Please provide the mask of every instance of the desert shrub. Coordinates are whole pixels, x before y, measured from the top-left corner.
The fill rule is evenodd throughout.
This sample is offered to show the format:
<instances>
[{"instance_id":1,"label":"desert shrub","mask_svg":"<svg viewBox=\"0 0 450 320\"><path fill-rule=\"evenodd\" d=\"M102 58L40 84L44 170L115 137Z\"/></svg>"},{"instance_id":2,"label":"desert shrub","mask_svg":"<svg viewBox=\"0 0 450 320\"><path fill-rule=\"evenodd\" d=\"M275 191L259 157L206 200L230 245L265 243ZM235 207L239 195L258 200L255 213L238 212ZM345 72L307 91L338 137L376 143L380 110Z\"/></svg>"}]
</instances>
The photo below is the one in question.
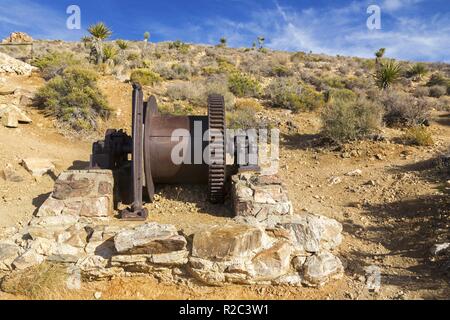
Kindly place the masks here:
<instances>
[{"instance_id":1,"label":"desert shrub","mask_svg":"<svg viewBox=\"0 0 450 320\"><path fill-rule=\"evenodd\" d=\"M238 72L234 72L229 75L228 82L229 89L232 93L238 97L258 97L261 93L261 87L257 80L250 76L243 73Z\"/></svg>"},{"instance_id":2,"label":"desert shrub","mask_svg":"<svg viewBox=\"0 0 450 320\"><path fill-rule=\"evenodd\" d=\"M130 61L135 61L140 59L140 55L139 54L135 52L132 52L128 55L127 60Z\"/></svg>"},{"instance_id":3,"label":"desert shrub","mask_svg":"<svg viewBox=\"0 0 450 320\"><path fill-rule=\"evenodd\" d=\"M420 97L426 97L430 95L430 89L428 87L424 87L420 86L415 89L414 93L413 93L415 97L419 98Z\"/></svg>"},{"instance_id":4,"label":"desert shrub","mask_svg":"<svg viewBox=\"0 0 450 320\"><path fill-rule=\"evenodd\" d=\"M345 84L342 79L343 78L337 77L328 77L324 79L324 83L328 86L332 88L342 89L345 88Z\"/></svg>"},{"instance_id":5,"label":"desert shrub","mask_svg":"<svg viewBox=\"0 0 450 320\"><path fill-rule=\"evenodd\" d=\"M410 77L414 77L418 79L420 79L428 73L428 71L427 66L423 63L415 63L407 72L407 76Z\"/></svg>"},{"instance_id":6,"label":"desert shrub","mask_svg":"<svg viewBox=\"0 0 450 320\"><path fill-rule=\"evenodd\" d=\"M434 86L446 86L446 88L449 84L449 80L445 78L445 77L443 74L439 73L434 73L430 78L427 84L427 86L431 87Z\"/></svg>"},{"instance_id":7,"label":"desert shrub","mask_svg":"<svg viewBox=\"0 0 450 320\"><path fill-rule=\"evenodd\" d=\"M207 106L208 95L213 93L223 95L225 102L225 106L227 110L233 109L235 101L235 97L228 89L226 81L218 79L209 79L211 80L203 81L179 82L170 84L167 88L166 95L173 99L178 100L187 101L195 105L205 107Z\"/></svg>"},{"instance_id":8,"label":"desert shrub","mask_svg":"<svg viewBox=\"0 0 450 320\"><path fill-rule=\"evenodd\" d=\"M113 60L118 54L118 49L112 44L107 44L103 46L103 61L105 62L109 60Z\"/></svg>"},{"instance_id":9,"label":"desert shrub","mask_svg":"<svg viewBox=\"0 0 450 320\"><path fill-rule=\"evenodd\" d=\"M332 103L336 100L351 101L356 100L357 96L354 92L348 89L335 89L334 88L327 90L325 93L325 101L328 103Z\"/></svg>"},{"instance_id":10,"label":"desert shrub","mask_svg":"<svg viewBox=\"0 0 450 320\"><path fill-rule=\"evenodd\" d=\"M362 98L353 101L339 100L335 100L332 104L328 104L323 111L321 115L323 126L322 135L327 138L337 143L342 143L354 140L362 139L373 133L378 131L382 122L382 107L375 102Z\"/></svg>"},{"instance_id":11,"label":"desert shrub","mask_svg":"<svg viewBox=\"0 0 450 320\"><path fill-rule=\"evenodd\" d=\"M446 86L434 85L429 88L429 93L430 97L441 98L439 97L443 96L447 94L447 88Z\"/></svg>"},{"instance_id":12,"label":"desert shrub","mask_svg":"<svg viewBox=\"0 0 450 320\"><path fill-rule=\"evenodd\" d=\"M190 65L186 63L179 63L181 64L176 64L172 65L173 79L177 79L186 80L190 79L194 74L195 72L191 66L192 65Z\"/></svg>"},{"instance_id":13,"label":"desert shrub","mask_svg":"<svg viewBox=\"0 0 450 320\"><path fill-rule=\"evenodd\" d=\"M228 73L230 74L235 72L239 72L235 66L235 65L226 59L222 57L218 57L217 60L218 68L218 72L216 73Z\"/></svg>"},{"instance_id":14,"label":"desert shrub","mask_svg":"<svg viewBox=\"0 0 450 320\"><path fill-rule=\"evenodd\" d=\"M233 93L229 90L228 85L225 78L218 77L216 78L210 78L205 81L205 93L203 97L203 101L199 104L206 106L207 96L211 94L219 94L224 96L225 106L226 110L232 110L235 104L236 98Z\"/></svg>"},{"instance_id":15,"label":"desert shrub","mask_svg":"<svg viewBox=\"0 0 450 320\"><path fill-rule=\"evenodd\" d=\"M251 109L255 111L255 112L259 112L262 111L263 108L259 102L253 99L247 98L238 98L240 99L236 99L235 108L236 109Z\"/></svg>"},{"instance_id":16,"label":"desert shrub","mask_svg":"<svg viewBox=\"0 0 450 320\"><path fill-rule=\"evenodd\" d=\"M431 132L425 127L423 126L414 126L407 129L403 137L406 143L421 146L430 146L434 144L434 143Z\"/></svg>"},{"instance_id":17,"label":"desert shrub","mask_svg":"<svg viewBox=\"0 0 450 320\"><path fill-rule=\"evenodd\" d=\"M388 90L382 94L380 98L385 110L384 120L388 126L410 126L423 124L427 122L429 115L429 106L425 99L415 99L411 96L405 93L392 90Z\"/></svg>"},{"instance_id":18,"label":"desert shrub","mask_svg":"<svg viewBox=\"0 0 450 320\"><path fill-rule=\"evenodd\" d=\"M35 97L34 102L36 106L44 110L47 114L55 116L59 120L78 131L85 130L89 130L97 128L98 118L107 118L111 113L105 98L98 88L96 82L98 76L94 71L87 69L76 67L70 67L65 70L63 74L52 79L44 86L40 88Z\"/></svg>"},{"instance_id":19,"label":"desert shrub","mask_svg":"<svg viewBox=\"0 0 450 320\"><path fill-rule=\"evenodd\" d=\"M188 53L190 49L190 45L183 42L179 40L174 41L169 44L169 49L176 49L179 53L186 54Z\"/></svg>"},{"instance_id":20,"label":"desert shrub","mask_svg":"<svg viewBox=\"0 0 450 320\"><path fill-rule=\"evenodd\" d=\"M373 71L376 67L376 62L374 60L370 59L366 59L361 61L361 66L365 71Z\"/></svg>"},{"instance_id":21,"label":"desert shrub","mask_svg":"<svg viewBox=\"0 0 450 320\"><path fill-rule=\"evenodd\" d=\"M191 82L176 82L168 85L166 92L166 95L175 100L184 100L192 102L197 102L198 98L200 94L206 90L203 83L199 81L193 81Z\"/></svg>"},{"instance_id":22,"label":"desert shrub","mask_svg":"<svg viewBox=\"0 0 450 320\"><path fill-rule=\"evenodd\" d=\"M143 68L139 69L136 69L131 73L130 80L133 83L138 83L144 86L147 85L153 85L161 81L161 79L160 75L156 73L149 69Z\"/></svg>"},{"instance_id":23,"label":"desert shrub","mask_svg":"<svg viewBox=\"0 0 450 320\"><path fill-rule=\"evenodd\" d=\"M270 76L279 77L285 77L292 76L293 74L292 70L291 70L287 67L283 65L277 65L273 67L272 67L270 72Z\"/></svg>"},{"instance_id":24,"label":"desert shrub","mask_svg":"<svg viewBox=\"0 0 450 320\"><path fill-rule=\"evenodd\" d=\"M380 64L380 66L377 70L375 74L375 81L377 86L381 89L386 89L393 85L394 83L398 81L401 75L402 70L400 64L391 59Z\"/></svg>"},{"instance_id":25,"label":"desert shrub","mask_svg":"<svg viewBox=\"0 0 450 320\"><path fill-rule=\"evenodd\" d=\"M306 57L307 56L305 52L298 52L292 55L290 60L294 63L297 63L305 61Z\"/></svg>"},{"instance_id":26,"label":"desert shrub","mask_svg":"<svg viewBox=\"0 0 450 320\"><path fill-rule=\"evenodd\" d=\"M302 87L300 83L293 79L289 78L281 78L279 79L274 79L266 89L265 95L267 99L269 99L272 106L297 111L301 108L300 97L302 93Z\"/></svg>"},{"instance_id":27,"label":"desert shrub","mask_svg":"<svg viewBox=\"0 0 450 320\"><path fill-rule=\"evenodd\" d=\"M69 52L54 52L45 55L34 60L32 64L40 69L42 77L46 80L49 80L58 75L61 75L65 69L71 66L79 65L82 62Z\"/></svg>"},{"instance_id":28,"label":"desert shrub","mask_svg":"<svg viewBox=\"0 0 450 320\"><path fill-rule=\"evenodd\" d=\"M250 107L244 107L231 112L227 113L227 127L231 129L243 129L258 128L261 124L257 119L255 115L255 111Z\"/></svg>"}]
</instances>

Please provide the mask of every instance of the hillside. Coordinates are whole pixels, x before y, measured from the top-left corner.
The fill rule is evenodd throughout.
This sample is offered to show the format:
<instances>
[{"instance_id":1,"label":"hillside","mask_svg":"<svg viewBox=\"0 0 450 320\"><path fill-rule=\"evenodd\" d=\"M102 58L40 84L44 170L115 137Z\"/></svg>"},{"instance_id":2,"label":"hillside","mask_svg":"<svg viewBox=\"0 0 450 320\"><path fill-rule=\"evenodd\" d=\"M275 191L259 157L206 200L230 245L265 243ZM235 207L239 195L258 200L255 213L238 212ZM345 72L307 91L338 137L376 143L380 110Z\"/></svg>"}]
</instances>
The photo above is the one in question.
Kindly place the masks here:
<instances>
[{"instance_id":1,"label":"hillside","mask_svg":"<svg viewBox=\"0 0 450 320\"><path fill-rule=\"evenodd\" d=\"M316 54L284 52L253 48L232 49L221 46L203 46L179 42L159 43L128 42L122 49L116 41L102 44L108 49L101 64L92 63L92 47L87 43L69 43L58 41L34 41L32 54L25 61L40 68L29 76L0 72L0 105L17 105L33 122L12 128L0 126L0 171L10 167L21 178L16 182L0 177L0 235L26 224L51 191L56 174L69 168L85 168L89 160L92 142L102 137L106 128L131 128L131 78L142 82L146 96L155 95L162 112L178 114L206 114L207 93L216 92L225 95L229 127L272 127L281 129L280 172L296 211L317 213L337 220L344 225L344 241L338 253L347 268L344 278L321 289L248 286L231 286L224 290L199 284L166 284L150 278L117 279L84 284L80 292L42 290L43 298L92 298L94 292L101 291L104 298L165 298L317 299L441 299L450 297L448 255L433 257L430 251L434 244L449 243L450 185L449 161L450 133L450 64L435 63L396 62L402 71L384 90L378 87L374 74L390 61L349 57L334 57ZM105 96L109 117L90 114L76 122L33 102L36 92L68 69L82 66L96 73L98 90ZM204 197L206 186L162 186L157 189L158 201L147 205L151 221L174 224L188 234L223 222L231 216L230 202L221 207L209 204ZM50 159L56 166L54 174L35 179L19 163L29 157ZM366 267L375 265L381 268L383 286L379 293L369 292L365 285ZM7 293L0 291L0 299L25 296L23 289ZM10 56L22 57L29 54L8 48Z\"/></svg>"}]
</instances>

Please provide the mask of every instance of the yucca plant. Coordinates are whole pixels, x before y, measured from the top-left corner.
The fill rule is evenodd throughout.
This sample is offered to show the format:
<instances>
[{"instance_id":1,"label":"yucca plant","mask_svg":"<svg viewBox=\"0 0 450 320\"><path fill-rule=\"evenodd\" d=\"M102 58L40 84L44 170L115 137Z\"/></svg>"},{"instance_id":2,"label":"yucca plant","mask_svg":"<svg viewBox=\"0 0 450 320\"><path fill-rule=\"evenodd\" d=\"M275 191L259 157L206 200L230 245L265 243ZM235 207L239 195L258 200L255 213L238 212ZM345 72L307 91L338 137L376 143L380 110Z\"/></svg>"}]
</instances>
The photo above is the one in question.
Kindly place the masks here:
<instances>
[{"instance_id":1,"label":"yucca plant","mask_svg":"<svg viewBox=\"0 0 450 320\"><path fill-rule=\"evenodd\" d=\"M92 35L93 44L96 52L96 60L97 64L100 64L103 60L103 41L109 38L112 34L112 32L110 28L106 26L103 22L99 22L93 25L92 25L88 28L88 32Z\"/></svg>"},{"instance_id":2,"label":"yucca plant","mask_svg":"<svg viewBox=\"0 0 450 320\"><path fill-rule=\"evenodd\" d=\"M387 62L381 63L374 76L375 78L376 84L379 88L384 90L388 88L398 80L400 76L402 71L401 67L398 63L393 60L388 60Z\"/></svg>"},{"instance_id":3,"label":"yucca plant","mask_svg":"<svg viewBox=\"0 0 450 320\"><path fill-rule=\"evenodd\" d=\"M119 40L116 40L116 43L118 47L122 50L126 50L128 47L129 46L127 41L121 39L117 39Z\"/></svg>"},{"instance_id":4,"label":"yucca plant","mask_svg":"<svg viewBox=\"0 0 450 320\"><path fill-rule=\"evenodd\" d=\"M408 72L408 75L417 79L418 80L422 79L428 72L428 70L425 64L423 63L417 63L413 65Z\"/></svg>"},{"instance_id":5,"label":"yucca plant","mask_svg":"<svg viewBox=\"0 0 450 320\"><path fill-rule=\"evenodd\" d=\"M108 44L104 46L103 51L103 62L105 62L111 60L112 60L117 56L118 52L117 48L113 45L112 44Z\"/></svg>"},{"instance_id":6,"label":"yucca plant","mask_svg":"<svg viewBox=\"0 0 450 320\"><path fill-rule=\"evenodd\" d=\"M88 36L85 36L81 38L81 42L84 44L85 48L88 48L89 44L90 46L92 42L92 37Z\"/></svg>"}]
</instances>

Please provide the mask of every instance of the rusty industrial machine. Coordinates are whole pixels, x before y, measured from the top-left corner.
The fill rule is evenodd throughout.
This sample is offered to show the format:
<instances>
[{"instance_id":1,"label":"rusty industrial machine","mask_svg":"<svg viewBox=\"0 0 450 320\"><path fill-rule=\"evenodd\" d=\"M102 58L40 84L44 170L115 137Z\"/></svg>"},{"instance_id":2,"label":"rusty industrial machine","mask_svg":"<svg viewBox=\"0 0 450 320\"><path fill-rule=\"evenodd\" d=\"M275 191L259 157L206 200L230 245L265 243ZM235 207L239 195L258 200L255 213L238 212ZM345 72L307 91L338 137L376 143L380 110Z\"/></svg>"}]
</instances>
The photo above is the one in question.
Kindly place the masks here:
<instances>
[{"instance_id":1,"label":"rusty industrial machine","mask_svg":"<svg viewBox=\"0 0 450 320\"><path fill-rule=\"evenodd\" d=\"M143 99L143 92L141 86L133 83L132 104L132 135L128 135L124 130L108 129L105 135L105 139L94 143L90 163L91 168L109 169L113 170L116 184L121 202L131 204L129 208L121 211L121 218L127 220L145 220L149 214L143 206L143 190L145 189L148 196L148 201L153 202L156 184L208 184L208 200L213 203L223 203L227 192L227 182L230 176L240 170L245 170L250 167L255 168L248 161L248 155L256 152L254 144L249 143L247 139L239 139L235 136L231 138L227 137L226 128L224 99L221 95L213 94L208 97L208 116L179 116L160 114L155 97L151 96L145 103ZM180 139L174 139L174 132L178 132L184 142L185 151L182 155L183 160L180 164L173 161L173 150L180 145ZM206 157L199 157L199 149ZM227 163L227 158L234 160Z\"/></svg>"}]
</instances>

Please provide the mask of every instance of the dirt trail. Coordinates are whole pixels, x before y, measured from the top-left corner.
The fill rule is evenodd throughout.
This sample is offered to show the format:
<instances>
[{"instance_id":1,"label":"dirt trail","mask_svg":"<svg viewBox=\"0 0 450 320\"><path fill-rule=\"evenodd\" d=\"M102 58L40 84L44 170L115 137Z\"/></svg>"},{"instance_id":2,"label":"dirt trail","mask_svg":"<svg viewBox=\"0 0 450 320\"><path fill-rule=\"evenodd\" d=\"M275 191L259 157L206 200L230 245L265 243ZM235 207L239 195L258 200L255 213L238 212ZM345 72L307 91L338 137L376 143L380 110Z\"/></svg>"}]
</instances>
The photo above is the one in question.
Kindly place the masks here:
<instances>
[{"instance_id":1,"label":"dirt trail","mask_svg":"<svg viewBox=\"0 0 450 320\"><path fill-rule=\"evenodd\" d=\"M345 277L320 289L250 286L229 286L222 288L212 288L193 282L174 284L164 284L153 278L117 279L84 284L82 290L75 292L61 291L55 298L71 298L92 299L94 292L101 291L105 299L359 299L395 299L450 298L449 280L428 257L429 248L436 242L448 241L448 230L450 207L448 191L441 189L447 178L436 171L430 161L440 152L445 152L450 144L449 115L434 112L431 128L436 141L436 147L420 148L385 142L364 142L347 145L339 151L319 146L319 125L317 115L309 113L292 116L276 109L267 113L283 121L292 121L298 128L298 133L283 133L280 174L285 182L297 212L307 211L335 218L344 225L344 242L338 254L346 264ZM20 126L17 130L0 126L0 169L10 162L25 179L23 183L11 183L0 179L0 227L25 225L35 210L45 199L52 189L54 177L33 178L18 164L24 157L41 157L56 160L57 171L84 167L89 159L91 140L78 137L65 137L58 133L51 121L35 110L28 109L34 124ZM222 223L232 214L229 208L207 204L204 186L167 186L158 189L159 200L147 206L150 212L150 220L174 224L189 234L199 229ZM131 88L106 77L100 84L117 114L103 127L129 127L131 108L129 100ZM382 274L382 287L380 293L369 293L362 277L366 266L378 266ZM37 80L10 79L32 91L42 83ZM400 130L386 130L385 134L392 141L401 134ZM361 176L345 176L356 169L362 170ZM0 292L0 299L9 299L13 296Z\"/></svg>"}]
</instances>

